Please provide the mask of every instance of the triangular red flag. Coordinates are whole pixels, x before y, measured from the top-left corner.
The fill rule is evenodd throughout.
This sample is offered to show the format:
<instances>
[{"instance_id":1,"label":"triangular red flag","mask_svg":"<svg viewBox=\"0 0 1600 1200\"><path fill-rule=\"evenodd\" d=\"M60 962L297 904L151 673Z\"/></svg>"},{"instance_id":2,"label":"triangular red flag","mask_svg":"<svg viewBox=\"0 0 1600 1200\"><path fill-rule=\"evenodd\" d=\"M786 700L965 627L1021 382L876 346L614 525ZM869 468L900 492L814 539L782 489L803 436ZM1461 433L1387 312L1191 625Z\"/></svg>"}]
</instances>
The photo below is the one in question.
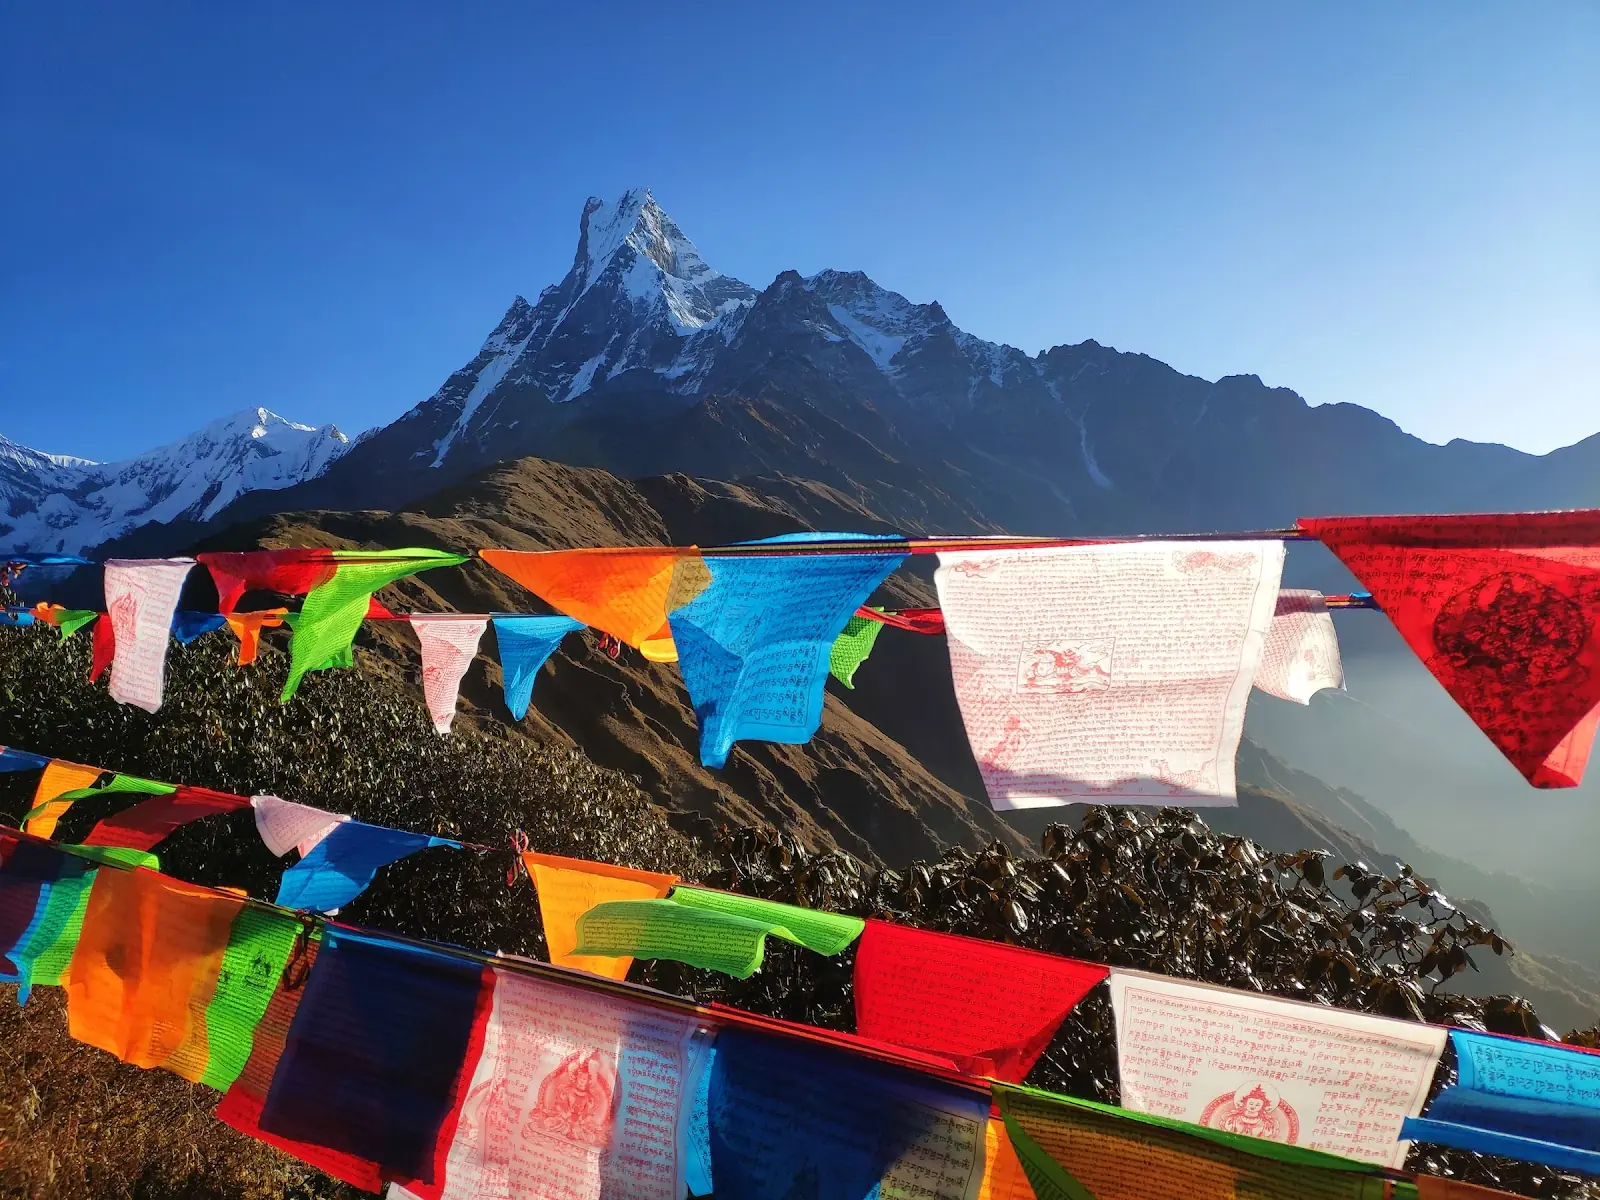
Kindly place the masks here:
<instances>
[{"instance_id":1,"label":"triangular red flag","mask_svg":"<svg viewBox=\"0 0 1600 1200\"><path fill-rule=\"evenodd\" d=\"M1330 548L1372 594L1414 652L1510 762L1537 788L1577 787L1600 719L1600 509L1575 511L1484 515L1303 518L1298 524Z\"/></svg>"},{"instance_id":2,"label":"triangular red flag","mask_svg":"<svg viewBox=\"0 0 1600 1200\"><path fill-rule=\"evenodd\" d=\"M211 572L218 594L218 608L223 614L231 613L247 591L266 590L295 595L304 594L331 578L335 567L332 550L324 548L303 548L286 550L257 550L241 552L203 552L194 556Z\"/></svg>"},{"instance_id":3,"label":"triangular red flag","mask_svg":"<svg viewBox=\"0 0 1600 1200\"><path fill-rule=\"evenodd\" d=\"M1062 1020L1083 997L1108 975L1108 967L997 942L869 920L858 943L854 981L857 1032L861 1036L948 1058L965 1072L1019 1084L1049 1044Z\"/></svg>"},{"instance_id":4,"label":"triangular red flag","mask_svg":"<svg viewBox=\"0 0 1600 1200\"><path fill-rule=\"evenodd\" d=\"M149 850L180 826L203 817L250 807L252 802L246 797L194 787L180 786L174 793L151 797L97 823L84 841L85 845L114 846Z\"/></svg>"},{"instance_id":5,"label":"triangular red flag","mask_svg":"<svg viewBox=\"0 0 1600 1200\"><path fill-rule=\"evenodd\" d=\"M92 658L89 678L91 682L95 682L111 663L115 654L115 636L113 623L107 614L103 613L95 620L92 636Z\"/></svg>"}]
</instances>

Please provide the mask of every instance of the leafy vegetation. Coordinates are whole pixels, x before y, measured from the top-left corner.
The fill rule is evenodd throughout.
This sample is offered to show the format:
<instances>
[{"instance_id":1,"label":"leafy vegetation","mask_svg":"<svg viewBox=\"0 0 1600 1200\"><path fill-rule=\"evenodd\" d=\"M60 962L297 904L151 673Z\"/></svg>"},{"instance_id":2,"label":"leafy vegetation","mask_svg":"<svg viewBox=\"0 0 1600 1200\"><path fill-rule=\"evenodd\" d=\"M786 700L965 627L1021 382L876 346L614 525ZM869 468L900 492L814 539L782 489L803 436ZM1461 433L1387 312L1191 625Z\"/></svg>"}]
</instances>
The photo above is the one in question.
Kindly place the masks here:
<instances>
[{"instance_id":1,"label":"leafy vegetation","mask_svg":"<svg viewBox=\"0 0 1600 1200\"><path fill-rule=\"evenodd\" d=\"M291 705L277 705L286 656L265 647L257 668L235 670L226 633L171 650L166 704L154 715L117 705L87 680L89 637L59 645L51 630L9 630L0 641L0 742L146 776L245 793L267 791L385 824L501 847L524 830L533 848L642 867L768 898L895 920L1120 965L1399 1017L1549 1037L1530 1006L1517 998L1467 999L1444 988L1476 955L1510 952L1494 932L1465 916L1409 871L1386 878L1357 863L1333 868L1318 851L1273 854L1244 839L1214 834L1189 811L1091 810L1077 827L1051 826L1038 856L957 849L903 872L874 871L845 854L813 854L777 830L705 828L699 837L681 833L629 778L596 767L574 750L475 731L440 739L426 720L420 690L359 670L315 673ZM59 997L19 1008L0 999L0 1192L22 1196L346 1196L354 1193L209 1119L215 1095L160 1072L143 1072L66 1039ZM543 956L537 901L525 880L507 886L510 851L427 851L387 869L344 914L350 920L414 935ZM635 964L633 979L694 996L842 1029L851 1024L851 954L826 959L773 942L763 971L743 982L665 962ZM159 848L167 871L271 897L284 864L264 850L246 812L185 826ZM1029 1080L1077 1096L1118 1099L1112 1017L1102 988L1075 1010ZM1547 1168L1421 1148L1411 1165L1540 1197L1593 1195ZM33 776L0 776L0 812L13 822L29 807ZM107 810L83 800L64 819L60 837L81 837ZM1596 1044L1600 1029L1571 1039Z\"/></svg>"}]
</instances>

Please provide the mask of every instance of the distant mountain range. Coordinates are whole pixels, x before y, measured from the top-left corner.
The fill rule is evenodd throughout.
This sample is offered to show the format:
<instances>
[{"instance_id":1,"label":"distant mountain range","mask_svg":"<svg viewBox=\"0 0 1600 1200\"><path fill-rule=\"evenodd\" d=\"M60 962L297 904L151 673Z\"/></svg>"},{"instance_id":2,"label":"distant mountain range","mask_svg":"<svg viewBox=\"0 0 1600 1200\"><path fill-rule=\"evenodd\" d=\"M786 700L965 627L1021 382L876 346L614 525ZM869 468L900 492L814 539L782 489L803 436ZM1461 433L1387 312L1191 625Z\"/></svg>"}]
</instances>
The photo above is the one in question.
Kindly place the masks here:
<instances>
[{"instance_id":1,"label":"distant mountain range","mask_svg":"<svg viewBox=\"0 0 1600 1200\"><path fill-rule=\"evenodd\" d=\"M1033 355L959 330L937 303L915 304L857 272L783 273L762 291L716 271L645 189L584 205L572 269L531 304L518 296L480 350L431 397L354 444L330 425L313 430L258 409L223 420L182 441L119 464L98 465L7 444L0 448L0 492L7 504L0 550L90 548L153 522L178 522L182 535L287 508L397 506L490 465L528 455L605 468L625 477L681 472L722 479L787 476L824 486L909 531L1126 532L1277 526L1307 513L1572 507L1600 504L1600 435L1542 457L1465 440L1436 447L1358 405L1309 406L1295 393L1243 375L1210 382L1090 341Z\"/></svg>"},{"instance_id":2,"label":"distant mountain range","mask_svg":"<svg viewBox=\"0 0 1600 1200\"><path fill-rule=\"evenodd\" d=\"M334 425L317 428L292 423L262 407L217 420L182 440L121 462L105 463L36 451L0 438L0 551L77 554L151 523L210 520L245 493L283 488L322 475L352 444Z\"/></svg>"}]
</instances>

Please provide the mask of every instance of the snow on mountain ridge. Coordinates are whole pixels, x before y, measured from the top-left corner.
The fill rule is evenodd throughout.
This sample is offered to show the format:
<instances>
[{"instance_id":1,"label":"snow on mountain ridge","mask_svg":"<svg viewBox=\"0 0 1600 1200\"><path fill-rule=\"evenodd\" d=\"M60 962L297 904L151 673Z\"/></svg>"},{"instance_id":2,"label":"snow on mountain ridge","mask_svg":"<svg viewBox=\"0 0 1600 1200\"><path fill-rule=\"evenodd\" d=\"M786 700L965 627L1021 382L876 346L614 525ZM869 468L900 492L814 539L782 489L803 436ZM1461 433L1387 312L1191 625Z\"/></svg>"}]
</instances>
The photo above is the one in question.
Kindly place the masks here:
<instances>
[{"instance_id":1,"label":"snow on mountain ridge","mask_svg":"<svg viewBox=\"0 0 1600 1200\"><path fill-rule=\"evenodd\" d=\"M0 448L0 551L78 553L152 521L205 520L248 491L280 489L320 475L350 448L352 441L333 425L315 427L292 422L264 408L252 408L216 420L177 441L119 462L101 463L38 452L8 440Z\"/></svg>"}]
</instances>

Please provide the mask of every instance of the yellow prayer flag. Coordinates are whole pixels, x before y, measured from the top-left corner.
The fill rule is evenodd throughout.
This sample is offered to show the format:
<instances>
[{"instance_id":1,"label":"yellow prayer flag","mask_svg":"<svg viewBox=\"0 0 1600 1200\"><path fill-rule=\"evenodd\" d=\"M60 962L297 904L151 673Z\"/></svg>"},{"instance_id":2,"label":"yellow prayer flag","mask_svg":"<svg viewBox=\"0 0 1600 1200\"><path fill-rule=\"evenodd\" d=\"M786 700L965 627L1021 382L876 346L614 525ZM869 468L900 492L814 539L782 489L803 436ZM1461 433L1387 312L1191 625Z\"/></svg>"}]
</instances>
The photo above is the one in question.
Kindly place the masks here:
<instances>
[{"instance_id":1,"label":"yellow prayer flag","mask_svg":"<svg viewBox=\"0 0 1600 1200\"><path fill-rule=\"evenodd\" d=\"M57 799L65 793L91 787L104 772L102 768L54 759L45 768L38 783L34 799L34 814L24 821L24 830L45 839L53 836L59 819L70 808L72 801Z\"/></svg>"},{"instance_id":2,"label":"yellow prayer flag","mask_svg":"<svg viewBox=\"0 0 1600 1200\"><path fill-rule=\"evenodd\" d=\"M81 936L66 979L70 1036L141 1067L164 1067L195 1083L201 1081L210 1059L205 1014L214 996L233 921L245 902L147 870L101 869L91 890Z\"/></svg>"},{"instance_id":3,"label":"yellow prayer flag","mask_svg":"<svg viewBox=\"0 0 1600 1200\"><path fill-rule=\"evenodd\" d=\"M576 859L529 852L522 856L537 890L551 963L618 980L624 979L633 959L625 957L584 956L572 953L578 944L577 920L583 913L601 903L620 900L647 900L664 898L679 879L676 875L654 873Z\"/></svg>"},{"instance_id":4,"label":"yellow prayer flag","mask_svg":"<svg viewBox=\"0 0 1600 1200\"><path fill-rule=\"evenodd\" d=\"M675 593L674 576L680 561L699 558L695 549L596 548L575 550L530 552L488 549L480 551L480 558L534 592L558 611L631 645L653 661L670 662L677 659L668 622L669 598L680 604L693 597L680 595L686 585L681 578Z\"/></svg>"}]
</instances>

